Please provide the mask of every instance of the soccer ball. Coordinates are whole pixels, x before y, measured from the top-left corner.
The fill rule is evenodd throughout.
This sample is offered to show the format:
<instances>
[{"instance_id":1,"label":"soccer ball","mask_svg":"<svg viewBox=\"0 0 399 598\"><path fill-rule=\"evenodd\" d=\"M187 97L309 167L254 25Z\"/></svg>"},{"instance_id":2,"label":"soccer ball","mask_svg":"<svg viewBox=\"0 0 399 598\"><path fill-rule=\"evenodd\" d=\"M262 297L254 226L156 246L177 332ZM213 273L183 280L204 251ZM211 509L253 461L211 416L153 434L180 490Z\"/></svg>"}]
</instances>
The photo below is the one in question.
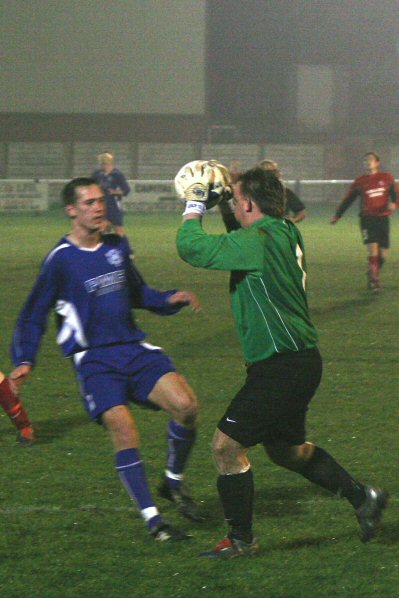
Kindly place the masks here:
<instances>
[{"instance_id":1,"label":"soccer ball","mask_svg":"<svg viewBox=\"0 0 399 598\"><path fill-rule=\"evenodd\" d=\"M223 198L229 199L232 195L231 182L230 174L227 168L215 160L196 160L186 164L180 169L175 178L175 187L178 197L184 201L200 201L205 203L207 209L213 207Z\"/></svg>"}]
</instances>

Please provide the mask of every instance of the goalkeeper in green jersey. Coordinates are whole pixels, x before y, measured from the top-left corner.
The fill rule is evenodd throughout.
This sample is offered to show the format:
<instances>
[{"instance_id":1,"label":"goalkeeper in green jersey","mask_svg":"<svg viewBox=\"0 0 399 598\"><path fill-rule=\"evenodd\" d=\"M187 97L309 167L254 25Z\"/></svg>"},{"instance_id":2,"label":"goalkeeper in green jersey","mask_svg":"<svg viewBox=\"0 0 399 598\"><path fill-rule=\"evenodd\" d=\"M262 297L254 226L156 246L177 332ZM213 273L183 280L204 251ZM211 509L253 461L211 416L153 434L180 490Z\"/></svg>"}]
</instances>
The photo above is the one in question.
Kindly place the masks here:
<instances>
[{"instance_id":1,"label":"goalkeeper in green jersey","mask_svg":"<svg viewBox=\"0 0 399 598\"><path fill-rule=\"evenodd\" d=\"M322 361L317 346L317 333L309 317L305 287L306 281L306 266L303 240L295 224L285 218L285 194L283 185L274 173L260 168L254 168L240 175L234 187L234 215L242 228L225 234L209 235L202 228L201 220L209 204L206 177L203 170L193 169L179 182L183 186L187 200L183 223L177 235L178 252L182 259L195 267L231 271L230 295L233 316L247 366L247 376L244 384L232 401L218 424L213 441L213 451L219 473L217 487L229 528L228 535L212 549L200 554L206 558L227 558L255 554L259 549L252 530L254 484L248 453L248 448L261 443L272 462L299 474L336 495L345 497L353 507L360 525L360 536L363 542L369 541L376 533L388 495L380 489L364 485L354 479L323 449L305 440L305 417L309 403L320 383L322 372Z\"/></svg>"}]
</instances>

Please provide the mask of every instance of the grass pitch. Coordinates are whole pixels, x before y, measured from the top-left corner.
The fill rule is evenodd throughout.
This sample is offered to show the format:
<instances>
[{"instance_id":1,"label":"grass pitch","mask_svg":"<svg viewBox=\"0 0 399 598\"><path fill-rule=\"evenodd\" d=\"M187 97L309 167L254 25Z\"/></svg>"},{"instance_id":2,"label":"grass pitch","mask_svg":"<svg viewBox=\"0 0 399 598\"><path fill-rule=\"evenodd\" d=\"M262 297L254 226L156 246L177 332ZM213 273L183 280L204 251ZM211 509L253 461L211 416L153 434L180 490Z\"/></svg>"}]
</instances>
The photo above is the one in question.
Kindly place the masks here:
<instances>
[{"instance_id":1,"label":"grass pitch","mask_svg":"<svg viewBox=\"0 0 399 598\"><path fill-rule=\"evenodd\" d=\"M46 597L153 597L245 596L264 597L399 596L398 436L398 315L399 271L398 216L393 218L391 255L383 271L381 294L372 297L366 290L366 261L354 210L333 228L327 221L333 209L314 207L301 226L307 249L310 311L319 330L325 368L322 384L309 410L308 437L331 452L353 475L366 482L385 487L392 495L379 538L364 546L357 538L357 523L349 503L336 499L299 477L268 462L259 446L251 451L256 487L255 531L262 548L259 557L214 563L197 558L197 554L222 539L225 529L215 487L215 473L209 448L216 422L244 379L244 368L229 309L227 273L196 271L178 259L173 239L181 218L175 214L157 215L133 214L127 217L127 232L136 251L138 266L149 283L160 289L174 287L194 289L200 297L204 308L195 316L187 309L175 317L161 318L141 311L138 315L151 343L162 345L195 389L202 405L198 443L186 474L193 496L202 501L207 520L204 524L193 524L181 518L167 502L156 501L167 520L194 534L191 542L180 545L158 545L150 537L115 473L111 443L102 429L89 421L82 407L70 363L62 358L55 343L52 317L31 382L24 388L23 399L37 430L37 443L31 450L15 446L15 434L7 418L0 412L0 445L2 457L2 483L0 489L0 594L1 598ZM13 324L45 254L69 227L62 213L55 210L46 216L1 215L1 368L7 372L11 369L8 350ZM165 432L168 416L133 408L141 433L143 456L154 495L164 464L166 451ZM211 232L222 232L222 224L216 215L205 218L205 228Z\"/></svg>"}]
</instances>

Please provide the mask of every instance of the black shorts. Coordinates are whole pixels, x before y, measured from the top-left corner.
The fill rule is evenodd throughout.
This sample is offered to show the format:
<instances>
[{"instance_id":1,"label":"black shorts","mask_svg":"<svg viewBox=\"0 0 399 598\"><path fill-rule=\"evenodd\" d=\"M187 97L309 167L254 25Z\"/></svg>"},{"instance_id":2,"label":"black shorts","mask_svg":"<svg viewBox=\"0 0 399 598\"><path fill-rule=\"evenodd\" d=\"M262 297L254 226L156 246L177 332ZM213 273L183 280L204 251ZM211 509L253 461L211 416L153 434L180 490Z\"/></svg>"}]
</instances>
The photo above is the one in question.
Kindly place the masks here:
<instances>
[{"instance_id":1,"label":"black shorts","mask_svg":"<svg viewBox=\"0 0 399 598\"><path fill-rule=\"evenodd\" d=\"M362 236L364 244L377 243L383 248L389 248L390 244L389 225L389 216L360 216L360 224Z\"/></svg>"},{"instance_id":2,"label":"black shorts","mask_svg":"<svg viewBox=\"0 0 399 598\"><path fill-rule=\"evenodd\" d=\"M252 365L248 368L246 381L231 403L218 425L218 429L245 447L253 446L259 443L272 444L284 442L292 446L303 444L306 438L305 419L308 405L320 383L322 372L322 359L317 348L295 352L280 353Z\"/></svg>"}]
</instances>

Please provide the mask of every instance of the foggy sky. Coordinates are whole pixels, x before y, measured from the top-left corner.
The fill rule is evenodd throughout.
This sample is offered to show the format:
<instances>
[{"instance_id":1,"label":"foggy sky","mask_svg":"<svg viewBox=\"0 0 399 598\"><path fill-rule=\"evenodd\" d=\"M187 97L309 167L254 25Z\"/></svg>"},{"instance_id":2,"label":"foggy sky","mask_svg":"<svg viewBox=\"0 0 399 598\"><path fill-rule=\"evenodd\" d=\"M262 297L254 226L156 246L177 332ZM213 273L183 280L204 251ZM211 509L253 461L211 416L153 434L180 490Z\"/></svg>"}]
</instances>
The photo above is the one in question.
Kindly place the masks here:
<instances>
[{"instance_id":1,"label":"foggy sky","mask_svg":"<svg viewBox=\"0 0 399 598\"><path fill-rule=\"evenodd\" d=\"M222 121L247 121L247 126L259 127L260 122L271 134L275 132L289 137L290 132L295 133L295 100L297 69L299 64L330 65L349 73L348 100L348 114L342 125L343 129L350 128L355 133L391 131L399 126L399 3L395 0L210 0L208 4L208 76L212 83L212 93L208 94L208 109L213 118Z\"/></svg>"}]
</instances>

